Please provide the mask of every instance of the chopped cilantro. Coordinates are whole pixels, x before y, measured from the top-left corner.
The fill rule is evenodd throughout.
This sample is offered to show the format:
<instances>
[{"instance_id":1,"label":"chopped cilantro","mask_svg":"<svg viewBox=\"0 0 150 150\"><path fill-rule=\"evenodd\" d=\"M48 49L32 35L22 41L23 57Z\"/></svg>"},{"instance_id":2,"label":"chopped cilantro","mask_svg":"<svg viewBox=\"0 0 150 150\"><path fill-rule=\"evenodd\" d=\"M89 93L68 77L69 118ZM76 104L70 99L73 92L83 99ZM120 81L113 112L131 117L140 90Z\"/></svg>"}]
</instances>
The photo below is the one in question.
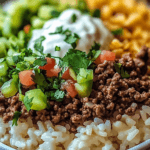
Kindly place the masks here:
<instances>
[{"instance_id":1,"label":"chopped cilantro","mask_svg":"<svg viewBox=\"0 0 150 150\"><path fill-rule=\"evenodd\" d=\"M54 18L60 17L58 16L62 13L56 10L52 10L54 11L51 11L51 16Z\"/></svg>"},{"instance_id":2,"label":"chopped cilantro","mask_svg":"<svg viewBox=\"0 0 150 150\"><path fill-rule=\"evenodd\" d=\"M99 50L101 46L99 43L94 42L94 46L93 44L90 50Z\"/></svg>"},{"instance_id":3,"label":"chopped cilantro","mask_svg":"<svg viewBox=\"0 0 150 150\"><path fill-rule=\"evenodd\" d=\"M65 95L65 92L64 91L56 90L57 91L53 91L49 92L52 94L50 94L51 100L55 100L59 102L61 102L63 99Z\"/></svg>"},{"instance_id":4,"label":"chopped cilantro","mask_svg":"<svg viewBox=\"0 0 150 150\"><path fill-rule=\"evenodd\" d=\"M100 10L99 9L95 9L92 16L98 18L100 18Z\"/></svg>"},{"instance_id":5,"label":"chopped cilantro","mask_svg":"<svg viewBox=\"0 0 150 150\"><path fill-rule=\"evenodd\" d=\"M27 49L26 48L21 51L21 56L28 57L28 56L32 56L33 52L32 51L29 47L29 49Z\"/></svg>"},{"instance_id":6,"label":"chopped cilantro","mask_svg":"<svg viewBox=\"0 0 150 150\"><path fill-rule=\"evenodd\" d=\"M57 90L54 95L54 99L55 97L56 101L61 102L63 99L65 95L65 92L63 91Z\"/></svg>"},{"instance_id":7,"label":"chopped cilantro","mask_svg":"<svg viewBox=\"0 0 150 150\"><path fill-rule=\"evenodd\" d=\"M74 49L76 48L77 44L77 43L80 38L76 33L68 35L67 35L65 39L64 40L66 43L71 44Z\"/></svg>"},{"instance_id":8,"label":"chopped cilantro","mask_svg":"<svg viewBox=\"0 0 150 150\"><path fill-rule=\"evenodd\" d=\"M123 33L123 29L121 28L114 30L111 31L113 35L118 36L116 35L121 36Z\"/></svg>"},{"instance_id":9,"label":"chopped cilantro","mask_svg":"<svg viewBox=\"0 0 150 150\"><path fill-rule=\"evenodd\" d=\"M67 29L63 31L62 34L69 35L71 34L71 31L68 29Z\"/></svg>"},{"instance_id":10,"label":"chopped cilantro","mask_svg":"<svg viewBox=\"0 0 150 150\"><path fill-rule=\"evenodd\" d=\"M97 59L96 58L100 55L101 51L102 50L98 50L100 49L100 44L95 42L93 46L91 47L90 51L87 56L89 59L93 61Z\"/></svg>"},{"instance_id":11,"label":"chopped cilantro","mask_svg":"<svg viewBox=\"0 0 150 150\"><path fill-rule=\"evenodd\" d=\"M46 80L43 74L38 71L40 70L36 69L34 70L35 74L33 77L35 83L37 83L37 88L43 90L41 91L46 91L44 90L49 88L49 85Z\"/></svg>"},{"instance_id":12,"label":"chopped cilantro","mask_svg":"<svg viewBox=\"0 0 150 150\"><path fill-rule=\"evenodd\" d=\"M35 40L35 42L34 46L35 50L40 51L38 52L43 53L43 48L42 43L46 38L43 36L41 36L41 37Z\"/></svg>"},{"instance_id":13,"label":"chopped cilantro","mask_svg":"<svg viewBox=\"0 0 150 150\"><path fill-rule=\"evenodd\" d=\"M122 77L125 78L129 78L130 76L127 71L124 70L122 66L122 64L118 63L114 63L115 68L118 73L121 74Z\"/></svg>"},{"instance_id":14,"label":"chopped cilantro","mask_svg":"<svg viewBox=\"0 0 150 150\"><path fill-rule=\"evenodd\" d=\"M77 75L78 73L80 68L82 68L87 69L90 64L91 64L91 60L87 59L87 57L86 53L78 50L69 49L69 50L66 54L62 59L62 61L60 65L63 67L68 67L72 68L75 72Z\"/></svg>"},{"instance_id":15,"label":"chopped cilantro","mask_svg":"<svg viewBox=\"0 0 150 150\"><path fill-rule=\"evenodd\" d=\"M45 57L42 57L38 58L34 61L33 66L45 66L43 65L47 64L47 59L46 61Z\"/></svg>"},{"instance_id":16,"label":"chopped cilantro","mask_svg":"<svg viewBox=\"0 0 150 150\"><path fill-rule=\"evenodd\" d=\"M14 63L18 64L16 63L23 61L23 57L20 55L15 55L17 56L13 56L12 58L14 62Z\"/></svg>"},{"instance_id":17,"label":"chopped cilantro","mask_svg":"<svg viewBox=\"0 0 150 150\"><path fill-rule=\"evenodd\" d=\"M17 63L16 68L16 70L21 71L28 70L32 69L32 65L29 64L29 62L22 61L22 62Z\"/></svg>"},{"instance_id":18,"label":"chopped cilantro","mask_svg":"<svg viewBox=\"0 0 150 150\"><path fill-rule=\"evenodd\" d=\"M55 49L55 51L60 51L62 49L58 46L56 46Z\"/></svg>"},{"instance_id":19,"label":"chopped cilantro","mask_svg":"<svg viewBox=\"0 0 150 150\"><path fill-rule=\"evenodd\" d=\"M63 26L59 26L61 27L57 27L54 33L49 33L50 35L57 34L61 34L63 31Z\"/></svg>"},{"instance_id":20,"label":"chopped cilantro","mask_svg":"<svg viewBox=\"0 0 150 150\"><path fill-rule=\"evenodd\" d=\"M76 14L73 14L71 18L72 23L76 22L77 18Z\"/></svg>"},{"instance_id":21,"label":"chopped cilantro","mask_svg":"<svg viewBox=\"0 0 150 150\"><path fill-rule=\"evenodd\" d=\"M32 106L32 102L34 97L33 96L30 100L27 95L26 97L25 95L23 102L28 112L30 110Z\"/></svg>"},{"instance_id":22,"label":"chopped cilantro","mask_svg":"<svg viewBox=\"0 0 150 150\"><path fill-rule=\"evenodd\" d=\"M17 126L18 125L17 122L21 114L21 112L17 111L15 111L13 118L12 122L13 120L12 125L13 127L13 125Z\"/></svg>"}]
</instances>

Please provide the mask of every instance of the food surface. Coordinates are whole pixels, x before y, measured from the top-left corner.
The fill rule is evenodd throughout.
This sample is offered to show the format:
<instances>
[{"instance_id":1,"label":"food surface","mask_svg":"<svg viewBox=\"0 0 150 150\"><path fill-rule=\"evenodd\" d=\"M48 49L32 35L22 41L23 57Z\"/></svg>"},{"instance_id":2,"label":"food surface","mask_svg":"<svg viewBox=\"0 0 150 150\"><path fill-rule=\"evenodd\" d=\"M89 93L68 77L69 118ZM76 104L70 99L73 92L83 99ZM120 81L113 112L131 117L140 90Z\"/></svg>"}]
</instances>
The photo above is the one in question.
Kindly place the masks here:
<instances>
[{"instance_id":1,"label":"food surface","mask_svg":"<svg viewBox=\"0 0 150 150\"><path fill-rule=\"evenodd\" d=\"M108 49L109 45L113 38L113 35L106 29L101 20L97 18L93 18L88 15L82 15L81 12L76 10L71 9L63 12L62 13L57 19L52 19L46 22L42 29L34 30L33 29L33 34L28 47L34 50L34 41L40 37L40 36L44 36L46 38L43 42L42 44L44 49L43 53L50 53L54 56L56 56L63 57L68 50L72 46L64 41L66 35L62 34L49 34L55 32L58 27L62 26L63 30L69 29L71 31L79 35L80 39L77 46L77 49L85 52L88 53L90 49L94 42L94 41L100 43L102 49ZM61 52L54 51L56 46L58 46L61 48ZM72 20L72 15L76 16L76 20Z\"/></svg>"},{"instance_id":2,"label":"food surface","mask_svg":"<svg viewBox=\"0 0 150 150\"><path fill-rule=\"evenodd\" d=\"M102 1L96 0L92 1L88 1L81 0L74 2L70 5L56 1L45 0L43 1L39 0L33 1L23 0L12 4L6 13L0 8L0 95L0 142L19 150L126 150L150 138L150 79L148 74L150 71L149 25L150 15L150 11L144 3L138 3L132 0L128 4L126 0L116 1Z\"/></svg>"}]
</instances>

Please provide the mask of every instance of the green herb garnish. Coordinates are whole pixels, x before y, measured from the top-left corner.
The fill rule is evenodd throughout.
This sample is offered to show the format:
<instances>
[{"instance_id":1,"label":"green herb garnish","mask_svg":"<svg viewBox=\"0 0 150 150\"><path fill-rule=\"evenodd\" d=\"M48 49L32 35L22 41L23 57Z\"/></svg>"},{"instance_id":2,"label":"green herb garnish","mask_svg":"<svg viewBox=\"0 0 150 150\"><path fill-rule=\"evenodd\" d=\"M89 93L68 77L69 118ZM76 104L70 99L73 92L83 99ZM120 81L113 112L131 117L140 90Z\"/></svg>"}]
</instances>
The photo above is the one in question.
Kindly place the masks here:
<instances>
[{"instance_id":1,"label":"green herb garnish","mask_svg":"<svg viewBox=\"0 0 150 150\"><path fill-rule=\"evenodd\" d=\"M56 46L55 49L55 51L60 51L62 49L58 46Z\"/></svg>"},{"instance_id":2,"label":"green herb garnish","mask_svg":"<svg viewBox=\"0 0 150 150\"><path fill-rule=\"evenodd\" d=\"M56 32L50 33L49 34L49 35L58 34L62 34L63 30L63 26L59 26L61 27L57 27L55 31Z\"/></svg>"},{"instance_id":3,"label":"green herb garnish","mask_svg":"<svg viewBox=\"0 0 150 150\"><path fill-rule=\"evenodd\" d=\"M45 66L43 65L47 64L47 59L46 61L45 57L42 57L38 58L34 61L33 66Z\"/></svg>"},{"instance_id":4,"label":"green herb garnish","mask_svg":"<svg viewBox=\"0 0 150 150\"><path fill-rule=\"evenodd\" d=\"M76 22L77 18L76 14L73 14L71 18L72 23Z\"/></svg>"},{"instance_id":5,"label":"green herb garnish","mask_svg":"<svg viewBox=\"0 0 150 150\"><path fill-rule=\"evenodd\" d=\"M66 54L62 59L62 61L60 65L63 67L69 67L73 69L76 74L78 74L79 70L79 68L82 68L87 69L88 67L92 62L92 61L88 59L86 53L78 50L69 49L69 50Z\"/></svg>"},{"instance_id":6,"label":"green herb garnish","mask_svg":"<svg viewBox=\"0 0 150 150\"><path fill-rule=\"evenodd\" d=\"M123 29L121 28L114 30L111 31L113 35L118 36L116 35L120 36L123 35Z\"/></svg>"},{"instance_id":7,"label":"green herb garnish","mask_svg":"<svg viewBox=\"0 0 150 150\"><path fill-rule=\"evenodd\" d=\"M55 100L59 102L61 102L63 99L65 95L65 92L63 91L57 90L54 95Z\"/></svg>"},{"instance_id":8,"label":"green herb garnish","mask_svg":"<svg viewBox=\"0 0 150 150\"><path fill-rule=\"evenodd\" d=\"M23 57L20 55L15 55L17 56L13 56L12 58L15 64L17 64L19 62L23 61Z\"/></svg>"},{"instance_id":9,"label":"green herb garnish","mask_svg":"<svg viewBox=\"0 0 150 150\"><path fill-rule=\"evenodd\" d=\"M43 36L41 36L41 37L35 40L35 42L34 46L35 50L40 51L38 52L43 53L43 49L44 49L42 45L42 43L46 38Z\"/></svg>"},{"instance_id":10,"label":"green herb garnish","mask_svg":"<svg viewBox=\"0 0 150 150\"><path fill-rule=\"evenodd\" d=\"M54 10L52 11L51 12L51 16L54 18L60 17L58 16L62 13L61 12Z\"/></svg>"},{"instance_id":11,"label":"green herb garnish","mask_svg":"<svg viewBox=\"0 0 150 150\"><path fill-rule=\"evenodd\" d=\"M125 78L129 78L130 76L127 71L124 70L122 64L118 63L114 63L115 68L118 73L121 74L122 77Z\"/></svg>"},{"instance_id":12,"label":"green herb garnish","mask_svg":"<svg viewBox=\"0 0 150 150\"><path fill-rule=\"evenodd\" d=\"M38 69L34 69L35 75L33 77L34 82L37 84L37 88L42 90L43 92L47 89L49 89L49 85L46 80L43 74L41 72L40 73Z\"/></svg>"},{"instance_id":13,"label":"green herb garnish","mask_svg":"<svg viewBox=\"0 0 150 150\"><path fill-rule=\"evenodd\" d=\"M100 18L100 10L99 9L95 9L92 16L98 18Z\"/></svg>"},{"instance_id":14,"label":"green herb garnish","mask_svg":"<svg viewBox=\"0 0 150 150\"><path fill-rule=\"evenodd\" d=\"M15 111L13 118L12 122L13 120L12 125L13 127L13 125L17 126L18 125L17 122L20 116L21 116L21 112L17 111Z\"/></svg>"},{"instance_id":15,"label":"green herb garnish","mask_svg":"<svg viewBox=\"0 0 150 150\"><path fill-rule=\"evenodd\" d=\"M67 35L64 41L69 44L71 44L71 46L75 49L77 45L77 43L80 38L76 33L68 35Z\"/></svg>"},{"instance_id":16,"label":"green herb garnish","mask_svg":"<svg viewBox=\"0 0 150 150\"><path fill-rule=\"evenodd\" d=\"M33 104L32 102L34 97L33 97L29 99L28 96L25 96L23 102L28 112L30 110Z\"/></svg>"}]
</instances>

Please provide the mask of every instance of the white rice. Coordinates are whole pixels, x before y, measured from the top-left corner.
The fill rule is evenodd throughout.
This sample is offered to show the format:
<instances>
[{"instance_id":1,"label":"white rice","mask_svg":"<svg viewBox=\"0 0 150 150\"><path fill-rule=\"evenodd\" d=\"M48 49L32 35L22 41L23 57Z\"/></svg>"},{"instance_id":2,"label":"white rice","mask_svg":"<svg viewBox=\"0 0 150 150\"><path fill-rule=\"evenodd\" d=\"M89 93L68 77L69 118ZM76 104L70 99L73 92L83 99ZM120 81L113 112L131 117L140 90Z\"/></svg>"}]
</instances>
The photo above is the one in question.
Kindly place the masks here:
<instances>
[{"instance_id":1,"label":"white rice","mask_svg":"<svg viewBox=\"0 0 150 150\"><path fill-rule=\"evenodd\" d=\"M134 146L150 138L150 107L146 106L143 106L141 111L138 110L135 115L131 117L124 114L121 121L116 121L112 125L108 119L105 123L100 119L96 118L95 117L94 122L89 121L84 123L84 126L78 127L77 132L75 135L67 130L69 126L64 127L59 125L53 126L49 120L43 123L40 120L37 124L37 126L33 125L32 121L29 117L26 121L22 120L18 121L18 126L12 126L12 121L6 124L3 123L2 117L0 117L0 142L1 142L9 146L19 150L63 150L63 146L67 150L114 150L118 149L123 150Z\"/></svg>"}]
</instances>

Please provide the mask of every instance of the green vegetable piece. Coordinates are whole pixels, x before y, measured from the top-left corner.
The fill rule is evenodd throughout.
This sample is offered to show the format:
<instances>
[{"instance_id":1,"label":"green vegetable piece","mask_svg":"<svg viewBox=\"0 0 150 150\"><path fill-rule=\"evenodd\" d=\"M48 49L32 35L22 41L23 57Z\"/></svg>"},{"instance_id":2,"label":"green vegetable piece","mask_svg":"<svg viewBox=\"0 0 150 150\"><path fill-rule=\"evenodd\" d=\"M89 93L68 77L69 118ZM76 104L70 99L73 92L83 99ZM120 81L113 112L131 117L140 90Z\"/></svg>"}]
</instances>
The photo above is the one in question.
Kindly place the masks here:
<instances>
[{"instance_id":1,"label":"green vegetable piece","mask_svg":"<svg viewBox=\"0 0 150 150\"><path fill-rule=\"evenodd\" d=\"M56 101L60 102L63 101L64 95L65 97L65 92L64 91L56 90L55 94L54 92L54 97Z\"/></svg>"},{"instance_id":2,"label":"green vegetable piece","mask_svg":"<svg viewBox=\"0 0 150 150\"><path fill-rule=\"evenodd\" d=\"M0 63L0 78L2 76L6 76L7 74L8 66L6 62L7 61L4 61Z\"/></svg>"},{"instance_id":3,"label":"green vegetable piece","mask_svg":"<svg viewBox=\"0 0 150 150\"><path fill-rule=\"evenodd\" d=\"M72 23L76 22L77 18L76 14L73 14L71 18L72 22Z\"/></svg>"},{"instance_id":4,"label":"green vegetable piece","mask_svg":"<svg viewBox=\"0 0 150 150\"><path fill-rule=\"evenodd\" d=\"M8 77L4 76L2 77L0 77L0 87L7 81L9 80Z\"/></svg>"},{"instance_id":5,"label":"green vegetable piece","mask_svg":"<svg viewBox=\"0 0 150 150\"><path fill-rule=\"evenodd\" d=\"M9 66L15 66L15 64L12 57L8 56L7 58L6 56L6 61Z\"/></svg>"},{"instance_id":6,"label":"green vegetable piece","mask_svg":"<svg viewBox=\"0 0 150 150\"><path fill-rule=\"evenodd\" d=\"M124 78L129 78L130 76L127 71L124 70L122 64L118 63L114 63L114 66L116 70L119 74L122 74L120 75Z\"/></svg>"},{"instance_id":7,"label":"green vegetable piece","mask_svg":"<svg viewBox=\"0 0 150 150\"><path fill-rule=\"evenodd\" d=\"M5 57L7 53L5 43L0 42L0 58L1 58Z\"/></svg>"},{"instance_id":8,"label":"green vegetable piece","mask_svg":"<svg viewBox=\"0 0 150 150\"><path fill-rule=\"evenodd\" d=\"M54 10L50 12L52 13L51 14L52 18L56 18L60 16L59 15L62 13L60 11Z\"/></svg>"},{"instance_id":9,"label":"green vegetable piece","mask_svg":"<svg viewBox=\"0 0 150 150\"><path fill-rule=\"evenodd\" d=\"M85 68L80 68L79 74L77 76L77 83L80 83L78 84L83 83L84 83L92 80L93 82L93 70L83 69Z\"/></svg>"},{"instance_id":10,"label":"green vegetable piece","mask_svg":"<svg viewBox=\"0 0 150 150\"><path fill-rule=\"evenodd\" d=\"M101 14L100 10L99 9L95 9L92 15L93 17L100 18Z\"/></svg>"},{"instance_id":11,"label":"green vegetable piece","mask_svg":"<svg viewBox=\"0 0 150 150\"><path fill-rule=\"evenodd\" d=\"M18 54L16 51L11 48L10 48L7 53L8 56L13 56L14 54Z\"/></svg>"},{"instance_id":12,"label":"green vegetable piece","mask_svg":"<svg viewBox=\"0 0 150 150\"><path fill-rule=\"evenodd\" d=\"M45 5L43 5L39 8L38 13L38 17L42 18L43 19L47 20L53 17L51 14L51 12L55 11L57 9L53 6Z\"/></svg>"},{"instance_id":13,"label":"green vegetable piece","mask_svg":"<svg viewBox=\"0 0 150 150\"><path fill-rule=\"evenodd\" d=\"M20 40L24 40L26 35L24 31L22 31L24 30L20 31L19 30L18 37Z\"/></svg>"},{"instance_id":14,"label":"green vegetable piece","mask_svg":"<svg viewBox=\"0 0 150 150\"><path fill-rule=\"evenodd\" d=\"M42 28L45 22L45 21L37 17L33 17L31 21L31 24L33 28L38 29Z\"/></svg>"},{"instance_id":15,"label":"green vegetable piece","mask_svg":"<svg viewBox=\"0 0 150 150\"><path fill-rule=\"evenodd\" d=\"M118 36L116 35L120 36L123 35L123 29L121 28L114 30L111 31L113 35Z\"/></svg>"},{"instance_id":16,"label":"green vegetable piece","mask_svg":"<svg viewBox=\"0 0 150 150\"><path fill-rule=\"evenodd\" d=\"M16 82L12 79L8 81L3 84L1 88L1 91L5 98L8 98L15 95L18 91L18 86Z\"/></svg>"},{"instance_id":17,"label":"green vegetable piece","mask_svg":"<svg viewBox=\"0 0 150 150\"><path fill-rule=\"evenodd\" d=\"M71 77L76 81L77 79L77 77L73 69L69 68L69 72Z\"/></svg>"},{"instance_id":18,"label":"green vegetable piece","mask_svg":"<svg viewBox=\"0 0 150 150\"><path fill-rule=\"evenodd\" d=\"M12 29L11 20L10 16L7 16L5 19L3 26L2 32L3 36L8 37L12 35Z\"/></svg>"},{"instance_id":19,"label":"green vegetable piece","mask_svg":"<svg viewBox=\"0 0 150 150\"><path fill-rule=\"evenodd\" d=\"M35 40L34 48L41 53L43 53L43 49L44 49L42 45L42 43L46 38L43 36L41 36L41 37Z\"/></svg>"},{"instance_id":20,"label":"green vegetable piece","mask_svg":"<svg viewBox=\"0 0 150 150\"><path fill-rule=\"evenodd\" d=\"M8 40L6 39L8 38L2 37L0 38L0 42L4 43L7 49L9 48L10 44Z\"/></svg>"},{"instance_id":21,"label":"green vegetable piece","mask_svg":"<svg viewBox=\"0 0 150 150\"><path fill-rule=\"evenodd\" d=\"M72 68L75 73L78 74L79 72L79 68L83 68L87 69L91 63L91 60L87 59L87 57L86 53L81 51L70 49L69 50L64 57L63 56L62 63L59 65L63 67L68 67Z\"/></svg>"},{"instance_id":22,"label":"green vegetable piece","mask_svg":"<svg viewBox=\"0 0 150 150\"><path fill-rule=\"evenodd\" d=\"M77 33L72 33L74 34L67 35L65 39L63 40L67 43L72 45L71 46L73 47L74 50L76 47L79 39L80 39L79 35L75 34Z\"/></svg>"},{"instance_id":23,"label":"green vegetable piece","mask_svg":"<svg viewBox=\"0 0 150 150\"><path fill-rule=\"evenodd\" d=\"M20 116L21 116L21 112L17 111L15 111L13 118L12 126L15 125L17 126L17 122Z\"/></svg>"},{"instance_id":24,"label":"green vegetable piece","mask_svg":"<svg viewBox=\"0 0 150 150\"><path fill-rule=\"evenodd\" d=\"M37 110L37 111L45 109L47 106L47 98L45 94L44 96L44 93L40 90L42 89L32 89L34 90L30 90L25 93L24 101L23 101L27 109L29 110L31 109L33 110ZM29 106L31 108L29 109Z\"/></svg>"},{"instance_id":25,"label":"green vegetable piece","mask_svg":"<svg viewBox=\"0 0 150 150\"><path fill-rule=\"evenodd\" d=\"M8 8L8 13L11 17L11 26L14 28L18 28L22 25L23 21L23 18L25 13L27 9L26 5L24 3L16 2L11 5L10 6L9 10Z\"/></svg>"},{"instance_id":26,"label":"green vegetable piece","mask_svg":"<svg viewBox=\"0 0 150 150\"><path fill-rule=\"evenodd\" d=\"M31 56L29 57L24 57L24 61L26 61L30 63L31 64L33 64L36 59L36 58Z\"/></svg>"},{"instance_id":27,"label":"green vegetable piece","mask_svg":"<svg viewBox=\"0 0 150 150\"><path fill-rule=\"evenodd\" d=\"M19 101L23 101L25 96L23 94L19 93Z\"/></svg>"},{"instance_id":28,"label":"green vegetable piece","mask_svg":"<svg viewBox=\"0 0 150 150\"><path fill-rule=\"evenodd\" d=\"M26 5L27 5L30 11L34 13L38 11L39 7L44 3L48 1L46 0L24 0Z\"/></svg>"},{"instance_id":29,"label":"green vegetable piece","mask_svg":"<svg viewBox=\"0 0 150 150\"><path fill-rule=\"evenodd\" d=\"M77 91L79 96L83 97L87 97L91 94L92 90L93 81L90 81L82 83L78 84L80 83L75 83L75 85L76 91Z\"/></svg>"},{"instance_id":30,"label":"green vegetable piece","mask_svg":"<svg viewBox=\"0 0 150 150\"><path fill-rule=\"evenodd\" d=\"M37 66L45 66L43 65L47 64L47 59L46 61L45 57L39 57L41 58L37 58L34 62L33 65L35 66L39 65Z\"/></svg>"},{"instance_id":31,"label":"green vegetable piece","mask_svg":"<svg viewBox=\"0 0 150 150\"><path fill-rule=\"evenodd\" d=\"M55 51L60 51L62 49L58 46L56 46L55 49Z\"/></svg>"}]
</instances>

